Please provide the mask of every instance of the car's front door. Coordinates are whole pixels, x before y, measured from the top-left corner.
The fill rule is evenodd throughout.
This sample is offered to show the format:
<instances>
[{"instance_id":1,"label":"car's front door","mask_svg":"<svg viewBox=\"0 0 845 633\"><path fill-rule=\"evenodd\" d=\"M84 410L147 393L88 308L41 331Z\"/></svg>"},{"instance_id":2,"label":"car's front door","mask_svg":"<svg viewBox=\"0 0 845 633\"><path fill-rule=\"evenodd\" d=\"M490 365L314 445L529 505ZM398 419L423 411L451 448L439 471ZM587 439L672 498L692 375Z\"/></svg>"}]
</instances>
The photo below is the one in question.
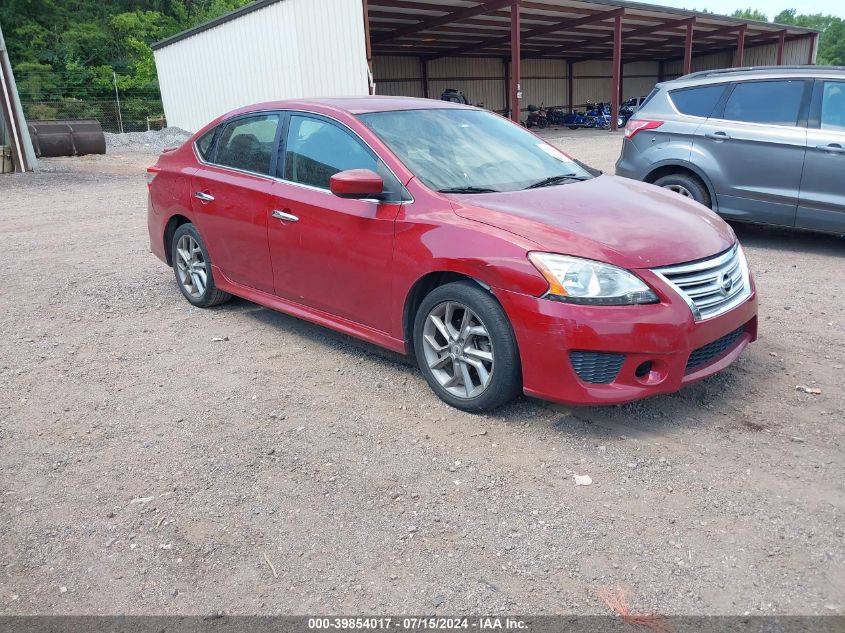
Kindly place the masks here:
<instances>
[{"instance_id":1,"label":"car's front door","mask_svg":"<svg viewBox=\"0 0 845 633\"><path fill-rule=\"evenodd\" d=\"M845 233L845 81L818 80L816 84L808 129L807 153L804 165L796 227L841 233Z\"/></svg>"},{"instance_id":2,"label":"car's front door","mask_svg":"<svg viewBox=\"0 0 845 633\"><path fill-rule=\"evenodd\" d=\"M274 205L268 231L276 294L284 298L384 332L390 332L390 302L392 286L394 222L405 194L404 189L385 165L359 137L343 125L329 118L310 114L291 113L288 120L279 182L274 184L272 193ZM347 169L369 169L381 174L391 195L391 202L345 199L334 196L329 189L330 176Z\"/></svg>"},{"instance_id":3,"label":"car's front door","mask_svg":"<svg viewBox=\"0 0 845 633\"><path fill-rule=\"evenodd\" d=\"M281 115L277 113L260 113L240 117L223 124L207 162L201 163L191 180L192 207L197 218L198 227L206 244L214 266L218 267L226 277L237 283L269 293L274 289L273 275L267 237L268 216L272 206L271 190L274 180L273 175L277 160Z\"/></svg>"},{"instance_id":4,"label":"car's front door","mask_svg":"<svg viewBox=\"0 0 845 633\"><path fill-rule=\"evenodd\" d=\"M798 80L737 81L708 120L698 127L694 136L693 155L703 157L716 194L719 213L730 219L794 226L798 199L798 194L806 147L806 110L809 104L810 82Z\"/></svg>"}]
</instances>

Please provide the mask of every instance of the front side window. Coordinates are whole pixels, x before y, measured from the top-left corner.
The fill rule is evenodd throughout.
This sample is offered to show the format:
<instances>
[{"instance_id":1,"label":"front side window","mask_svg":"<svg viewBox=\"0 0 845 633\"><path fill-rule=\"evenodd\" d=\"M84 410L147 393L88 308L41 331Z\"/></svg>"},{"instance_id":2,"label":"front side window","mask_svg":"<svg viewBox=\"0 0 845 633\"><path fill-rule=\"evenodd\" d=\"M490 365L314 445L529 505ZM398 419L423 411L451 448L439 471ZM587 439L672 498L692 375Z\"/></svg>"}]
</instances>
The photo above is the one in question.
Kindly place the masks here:
<instances>
[{"instance_id":1,"label":"front side window","mask_svg":"<svg viewBox=\"0 0 845 633\"><path fill-rule=\"evenodd\" d=\"M724 91L725 85L721 84L719 85L711 85L675 90L670 92L670 98L679 112L686 115L706 118L710 116Z\"/></svg>"},{"instance_id":2,"label":"front side window","mask_svg":"<svg viewBox=\"0 0 845 633\"><path fill-rule=\"evenodd\" d=\"M387 145L414 175L433 190L458 193L482 193L494 191L512 191L531 187L570 183L592 177L589 172L563 153L524 129L491 112L466 109L425 109L419 110L387 111L360 115L360 119Z\"/></svg>"},{"instance_id":3,"label":"front side window","mask_svg":"<svg viewBox=\"0 0 845 633\"><path fill-rule=\"evenodd\" d=\"M724 110L724 119L735 121L779 125L796 125L801 105L805 82L800 80L785 80L781 81L746 81L737 84L727 101Z\"/></svg>"},{"instance_id":4,"label":"front side window","mask_svg":"<svg viewBox=\"0 0 845 633\"><path fill-rule=\"evenodd\" d=\"M821 129L833 130L843 132L845 132L845 82L825 81L823 90L820 123Z\"/></svg>"},{"instance_id":5,"label":"front side window","mask_svg":"<svg viewBox=\"0 0 845 633\"><path fill-rule=\"evenodd\" d=\"M272 160L276 147L276 139L280 118L279 114L271 113L242 117L226 124L217 143L216 164L262 175L272 175Z\"/></svg>"},{"instance_id":6,"label":"front side window","mask_svg":"<svg viewBox=\"0 0 845 633\"><path fill-rule=\"evenodd\" d=\"M359 138L340 126L324 119L301 115L292 115L290 119L284 163L284 179L292 182L328 190L330 186L330 179L334 174L351 169L367 169L377 173L383 178L385 199L395 201L403 198L403 187L386 166Z\"/></svg>"}]
</instances>

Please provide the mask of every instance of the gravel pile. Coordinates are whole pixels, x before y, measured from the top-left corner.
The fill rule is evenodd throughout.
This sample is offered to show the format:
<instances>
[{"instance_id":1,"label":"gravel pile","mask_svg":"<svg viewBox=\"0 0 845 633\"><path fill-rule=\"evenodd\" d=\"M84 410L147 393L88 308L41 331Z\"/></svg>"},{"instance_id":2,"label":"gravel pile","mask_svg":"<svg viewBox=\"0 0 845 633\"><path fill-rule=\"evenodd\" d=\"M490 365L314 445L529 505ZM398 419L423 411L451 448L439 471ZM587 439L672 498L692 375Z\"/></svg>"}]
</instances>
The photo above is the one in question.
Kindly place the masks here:
<instances>
[{"instance_id":1,"label":"gravel pile","mask_svg":"<svg viewBox=\"0 0 845 633\"><path fill-rule=\"evenodd\" d=\"M192 134L178 127L168 127L161 130L154 130L141 132L115 133L105 133L107 152L112 153L137 152L158 154L166 148L177 147L184 143Z\"/></svg>"}]
</instances>

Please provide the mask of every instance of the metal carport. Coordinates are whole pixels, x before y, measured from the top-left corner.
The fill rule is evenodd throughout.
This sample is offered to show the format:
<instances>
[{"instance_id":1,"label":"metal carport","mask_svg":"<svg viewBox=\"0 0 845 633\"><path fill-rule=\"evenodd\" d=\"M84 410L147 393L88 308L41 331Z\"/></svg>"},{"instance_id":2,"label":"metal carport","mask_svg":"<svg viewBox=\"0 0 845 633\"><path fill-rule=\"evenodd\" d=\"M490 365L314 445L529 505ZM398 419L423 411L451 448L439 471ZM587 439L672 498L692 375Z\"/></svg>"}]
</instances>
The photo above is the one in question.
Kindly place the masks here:
<instances>
[{"instance_id":1,"label":"metal carport","mask_svg":"<svg viewBox=\"0 0 845 633\"><path fill-rule=\"evenodd\" d=\"M432 61L468 57L502 59L505 109L514 120L519 120L523 98L521 68L524 60L558 59L566 61L568 108L574 107L574 64L590 60L610 60L609 90L614 130L621 97L623 63L650 62L657 65L656 81L667 77L667 66L675 62L681 75L692 71L694 59L709 55L720 60L715 67L727 65L740 66L747 62L747 50L752 49L764 51L753 64L814 63L819 33L811 29L761 22L639 3L602 0L488 0L484 2L465 0L364 0L368 62L372 70L374 58L411 57L419 60L419 71L414 77L393 79L394 84L421 81L423 96L428 96L428 67ZM720 57L713 54L731 52L731 58Z\"/></svg>"}]
</instances>

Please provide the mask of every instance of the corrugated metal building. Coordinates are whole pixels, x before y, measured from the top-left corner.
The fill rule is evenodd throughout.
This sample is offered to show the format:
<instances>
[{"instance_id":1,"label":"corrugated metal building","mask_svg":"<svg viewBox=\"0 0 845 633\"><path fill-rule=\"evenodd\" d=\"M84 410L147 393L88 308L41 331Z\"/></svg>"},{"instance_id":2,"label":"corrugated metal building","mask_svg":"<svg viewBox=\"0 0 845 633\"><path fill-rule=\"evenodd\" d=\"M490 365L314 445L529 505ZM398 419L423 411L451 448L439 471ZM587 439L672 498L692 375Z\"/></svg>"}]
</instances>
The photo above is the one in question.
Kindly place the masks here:
<instances>
[{"instance_id":1,"label":"corrugated metal building","mask_svg":"<svg viewBox=\"0 0 845 633\"><path fill-rule=\"evenodd\" d=\"M368 94L369 73L365 49L365 25L361 0L262 0L226 16L177 35L156 45L154 53L166 118L169 125L194 131L217 116L243 105L265 101L306 96L358 96Z\"/></svg>"},{"instance_id":2,"label":"corrugated metal building","mask_svg":"<svg viewBox=\"0 0 845 633\"><path fill-rule=\"evenodd\" d=\"M573 107L591 101L609 101L616 109L621 100L647 94L656 82L693 71L743 65L814 63L818 32L814 30L616 0L260 0L254 4L161 42L154 47L167 123L194 131L216 116L243 104L294 97L378 94L437 98L446 87L462 90L471 102L518 118L529 103Z\"/></svg>"}]
</instances>

